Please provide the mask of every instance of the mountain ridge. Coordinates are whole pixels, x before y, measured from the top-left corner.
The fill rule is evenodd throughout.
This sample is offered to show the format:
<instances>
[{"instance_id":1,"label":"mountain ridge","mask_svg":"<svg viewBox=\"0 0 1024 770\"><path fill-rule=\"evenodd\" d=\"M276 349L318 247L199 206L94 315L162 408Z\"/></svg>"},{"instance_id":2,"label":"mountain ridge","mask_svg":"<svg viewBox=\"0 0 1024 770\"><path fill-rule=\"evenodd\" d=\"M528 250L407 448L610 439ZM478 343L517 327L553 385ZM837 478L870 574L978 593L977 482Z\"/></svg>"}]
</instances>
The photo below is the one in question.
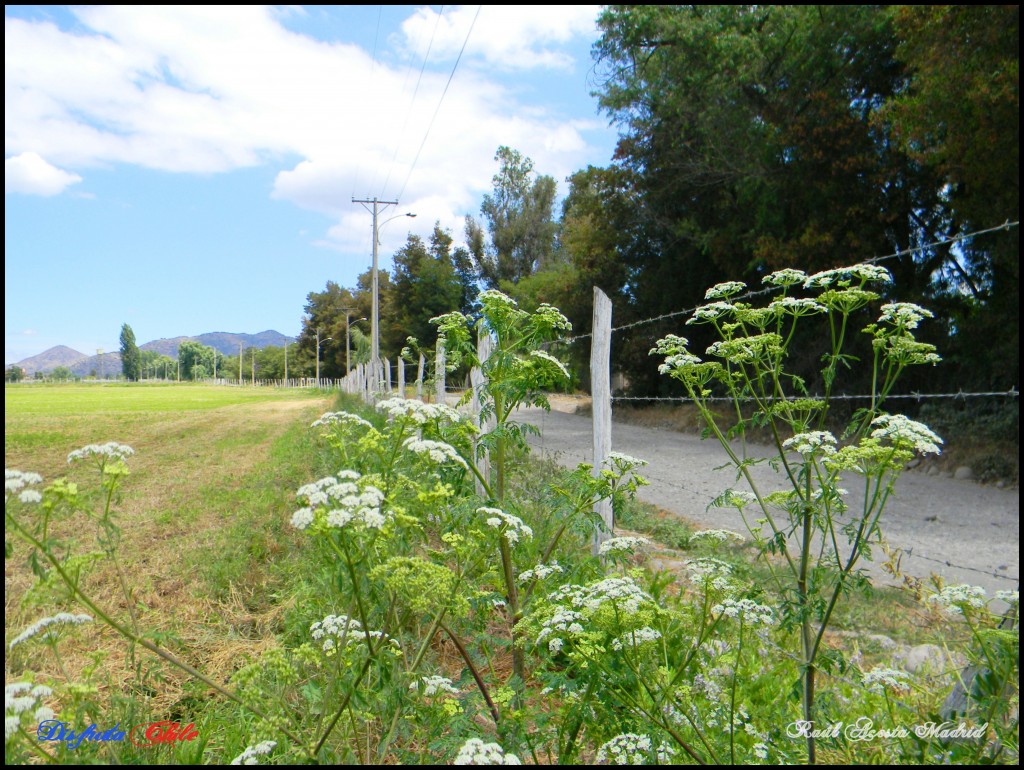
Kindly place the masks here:
<instances>
[{"instance_id":1,"label":"mountain ridge","mask_svg":"<svg viewBox=\"0 0 1024 770\"><path fill-rule=\"evenodd\" d=\"M265 330L255 334L224 332L211 332L190 336L182 336L153 340L138 346L140 350L150 350L176 359L179 345L186 341L195 341L217 350L224 355L237 354L240 344L244 350L251 347L259 349L271 346L281 346L296 340L273 330ZM23 368L29 377L36 372L49 372L59 366L67 367L77 377L91 376L94 371L109 376L121 373L121 361L119 351L90 356L63 345L57 345L38 354L11 364Z\"/></svg>"}]
</instances>

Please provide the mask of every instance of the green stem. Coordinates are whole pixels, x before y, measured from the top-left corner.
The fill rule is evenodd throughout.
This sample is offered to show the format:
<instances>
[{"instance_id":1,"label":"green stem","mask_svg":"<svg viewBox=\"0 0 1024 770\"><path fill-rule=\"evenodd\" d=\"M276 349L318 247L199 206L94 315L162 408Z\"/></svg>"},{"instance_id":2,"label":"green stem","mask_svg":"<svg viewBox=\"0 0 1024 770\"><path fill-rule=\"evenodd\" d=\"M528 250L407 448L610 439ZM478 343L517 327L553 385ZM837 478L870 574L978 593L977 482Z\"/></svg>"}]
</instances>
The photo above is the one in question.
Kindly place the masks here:
<instances>
[{"instance_id":1,"label":"green stem","mask_svg":"<svg viewBox=\"0 0 1024 770\"><path fill-rule=\"evenodd\" d=\"M496 726L500 724L500 714L489 693L488 689L461 640L450 630L446 624L441 623L440 627L448 636L453 643L469 669L490 711Z\"/></svg>"}]
</instances>

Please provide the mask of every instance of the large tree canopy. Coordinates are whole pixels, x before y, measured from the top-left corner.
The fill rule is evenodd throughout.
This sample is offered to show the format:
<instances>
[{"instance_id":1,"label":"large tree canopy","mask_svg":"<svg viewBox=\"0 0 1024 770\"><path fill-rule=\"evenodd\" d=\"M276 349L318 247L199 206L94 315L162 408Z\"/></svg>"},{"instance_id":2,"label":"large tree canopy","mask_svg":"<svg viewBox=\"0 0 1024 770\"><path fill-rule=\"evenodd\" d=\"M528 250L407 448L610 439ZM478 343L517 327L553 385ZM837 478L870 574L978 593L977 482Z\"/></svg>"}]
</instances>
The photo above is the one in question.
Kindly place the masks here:
<instances>
[{"instance_id":1,"label":"large tree canopy","mask_svg":"<svg viewBox=\"0 0 1024 770\"><path fill-rule=\"evenodd\" d=\"M139 379L141 362L140 353L133 330L126 322L122 327L120 338L120 354L123 374L126 380L134 381Z\"/></svg>"},{"instance_id":2,"label":"large tree canopy","mask_svg":"<svg viewBox=\"0 0 1024 770\"><path fill-rule=\"evenodd\" d=\"M613 167L574 174L563 218L562 246L581 275L579 293L590 293L589 277L616 298L617 321L649 317L701 303L704 288L720 280L743 279L754 285L769 270L790 266L815 271L903 250L984 222L956 209L963 192L950 187L952 171L907 138L943 113L936 101L917 124L908 117L898 133L888 112L933 79L922 62L937 61L944 44L921 32L928 56L914 53L915 12L895 12L882 6L611 6L598 19L602 34L594 50L602 80L596 96L622 132ZM990 170L1013 168L998 195L1008 197L995 221L1016 217L1016 50L1000 58L972 50L972 23L945 29L951 47L968 60L954 69L989 73L997 99L1013 106L980 120L961 117L958 130ZM995 262L948 248L918 251L888 262L901 298L992 309L998 304ZM677 326L651 324L613 346L641 389L653 389L664 383L643 355L654 338ZM986 145L988 118L1014 147L1012 162L1001 167ZM949 348L963 347L965 328L951 308L943 308L950 327L930 332L960 335ZM936 276L960 275L956 291L946 293ZM1002 23L1014 30L998 36L1016 44L1016 22L1003 15ZM1016 353L1009 368L1016 382ZM978 84L964 75L955 81Z\"/></svg>"}]
</instances>

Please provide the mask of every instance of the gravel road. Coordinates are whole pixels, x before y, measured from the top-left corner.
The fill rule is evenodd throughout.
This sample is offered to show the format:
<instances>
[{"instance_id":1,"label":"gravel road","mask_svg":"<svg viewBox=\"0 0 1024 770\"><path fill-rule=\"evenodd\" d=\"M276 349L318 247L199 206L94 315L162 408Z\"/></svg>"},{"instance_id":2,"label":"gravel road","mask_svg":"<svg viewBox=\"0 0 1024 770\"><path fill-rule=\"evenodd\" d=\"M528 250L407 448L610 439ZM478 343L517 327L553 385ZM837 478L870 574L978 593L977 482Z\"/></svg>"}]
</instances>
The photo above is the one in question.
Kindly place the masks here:
<instances>
[{"instance_id":1,"label":"gravel road","mask_svg":"<svg viewBox=\"0 0 1024 770\"><path fill-rule=\"evenodd\" d=\"M1017 589L1019 579L1019 490L983 486L974 482L936 477L908 471L901 476L883 514L882 531L890 545L903 549L901 566L904 573L926 579L932 573L942 575L948 582L981 585L989 592ZM728 460L723 449L715 441L673 431L614 423L612 449L650 462L642 474L651 482L638 494L643 500L681 516L702 528L727 528L746 534L745 526L737 511L718 508L707 509L707 504L729 486L744 489L730 469L714 470ZM540 427L541 435L529 439L534 448L568 466L592 461L592 430L590 417L531 408L520 410L516 419ZM762 491L782 488L767 463L755 466L755 478ZM852 510L864 501L853 477L843 484L851 491L847 500ZM877 580L890 583L894 579L874 565L862 563ZM748 445L749 455L767 457L773 454L768 447Z\"/></svg>"}]
</instances>

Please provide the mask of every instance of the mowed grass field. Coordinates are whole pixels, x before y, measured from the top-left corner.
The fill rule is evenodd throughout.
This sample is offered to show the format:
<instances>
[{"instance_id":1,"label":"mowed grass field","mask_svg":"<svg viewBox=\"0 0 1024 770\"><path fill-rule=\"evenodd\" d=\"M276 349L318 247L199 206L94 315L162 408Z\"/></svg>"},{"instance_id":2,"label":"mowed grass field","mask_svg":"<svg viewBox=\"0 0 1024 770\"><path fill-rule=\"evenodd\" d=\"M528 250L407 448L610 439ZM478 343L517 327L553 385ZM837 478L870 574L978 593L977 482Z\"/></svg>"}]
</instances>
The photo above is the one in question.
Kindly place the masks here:
<instances>
[{"instance_id":1,"label":"mowed grass field","mask_svg":"<svg viewBox=\"0 0 1024 770\"><path fill-rule=\"evenodd\" d=\"M195 666L225 677L243 658L270 644L286 605L273 595L283 582L281 559L293 537L286 527L298 486L315 478L316 450L310 423L332 406L333 394L318 391L179 385L25 385L5 386L5 467L42 474L46 486L60 476L76 482L87 496L99 487L97 471L84 462L68 466L67 453L89 444L113 441L131 446L137 453L128 460L130 471L115 509L122 536L118 552L142 629L169 634L169 644ZM104 663L95 673L112 693L133 678L127 646L108 630L93 624L61 642L65 672L36 644L5 657L7 681L30 672L51 681L74 680L99 651ZM8 640L39 618L60 611L82 612L80 605L53 596L27 602L24 597L34 580L27 563L28 547L9 536L15 551L5 563L5 630ZM111 563L102 559L89 572L82 585L117 617L127 618L128 608ZM53 530L79 553L97 552L96 530L80 515L58 522ZM150 693L155 710L173 708L190 684L177 671L168 670L162 685Z\"/></svg>"}]
</instances>

